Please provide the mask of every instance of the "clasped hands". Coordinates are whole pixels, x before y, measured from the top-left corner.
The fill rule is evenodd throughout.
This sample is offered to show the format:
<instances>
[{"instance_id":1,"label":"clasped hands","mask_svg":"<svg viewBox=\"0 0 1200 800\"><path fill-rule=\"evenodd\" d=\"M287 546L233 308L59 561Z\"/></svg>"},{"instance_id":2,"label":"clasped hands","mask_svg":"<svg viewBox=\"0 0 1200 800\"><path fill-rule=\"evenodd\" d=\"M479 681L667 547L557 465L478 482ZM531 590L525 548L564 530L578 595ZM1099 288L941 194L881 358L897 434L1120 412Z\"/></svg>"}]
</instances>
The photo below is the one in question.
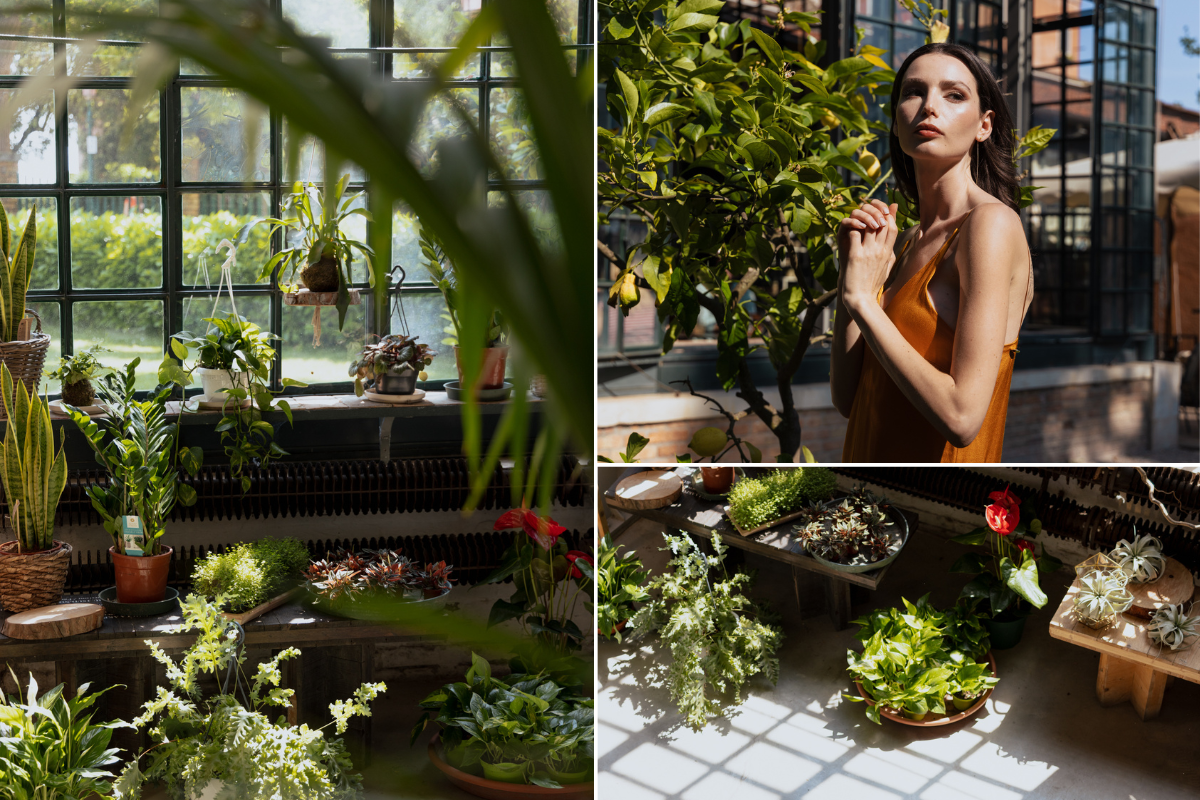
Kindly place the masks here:
<instances>
[{"instance_id":1,"label":"clasped hands","mask_svg":"<svg viewBox=\"0 0 1200 800\"><path fill-rule=\"evenodd\" d=\"M861 308L866 303L878 305L879 294L895 262L894 245L899 232L895 214L898 208L895 203L890 206L877 199L864 204L841 221L838 233L838 249L841 268L839 276L839 304L855 317L855 308Z\"/></svg>"}]
</instances>

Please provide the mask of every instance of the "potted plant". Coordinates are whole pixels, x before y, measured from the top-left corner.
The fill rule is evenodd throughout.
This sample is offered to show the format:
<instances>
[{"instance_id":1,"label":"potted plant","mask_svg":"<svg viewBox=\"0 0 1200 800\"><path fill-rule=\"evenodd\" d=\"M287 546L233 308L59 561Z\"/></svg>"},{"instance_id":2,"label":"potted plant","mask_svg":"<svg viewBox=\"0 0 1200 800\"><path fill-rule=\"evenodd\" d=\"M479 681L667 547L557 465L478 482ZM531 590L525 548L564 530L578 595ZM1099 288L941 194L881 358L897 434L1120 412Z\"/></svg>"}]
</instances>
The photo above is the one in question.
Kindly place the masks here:
<instances>
[{"instance_id":1,"label":"potted plant","mask_svg":"<svg viewBox=\"0 0 1200 800\"><path fill-rule=\"evenodd\" d=\"M31 330L33 320L27 319L26 297L29 283L33 272L36 235L36 210L31 210L24 230L15 243L6 212L0 208L0 363L6 363L13 377L24 384L30 395L36 395L51 337L41 331L40 318L36 318L37 331Z\"/></svg>"},{"instance_id":2,"label":"potted plant","mask_svg":"<svg viewBox=\"0 0 1200 800\"><path fill-rule=\"evenodd\" d=\"M644 586L649 574L634 551L619 555L620 546L614 546L610 536L601 538L597 552L596 578L597 586L597 620L598 630L601 635L621 641L621 632L636 610L634 603L646 602L649 598Z\"/></svg>"},{"instance_id":3,"label":"potted plant","mask_svg":"<svg viewBox=\"0 0 1200 800\"><path fill-rule=\"evenodd\" d=\"M0 471L11 522L17 539L0 544L0 601L6 611L17 612L52 604L60 600L70 562L71 545L53 538L55 512L67 481L67 465L62 442L56 454L48 404L45 399L28 393L25 384L14 380L6 364L0 362L0 388L8 420L0 450L5 468Z\"/></svg>"},{"instance_id":4,"label":"potted plant","mask_svg":"<svg viewBox=\"0 0 1200 800\"><path fill-rule=\"evenodd\" d=\"M459 283L453 263L447 258L440 245L425 228L420 229L420 246L426 261L426 268L432 280L444 297L450 324L446 329L447 337L441 343L454 346L460 387L464 378L464 373L459 344L463 340L464 328ZM508 325L498 310L485 311L486 321L480 328L483 353L480 371L475 391L503 388L508 354Z\"/></svg>"},{"instance_id":5,"label":"potted plant","mask_svg":"<svg viewBox=\"0 0 1200 800\"><path fill-rule=\"evenodd\" d=\"M721 495L729 491L735 479L735 469L731 466L723 467L700 467L702 481L705 491L710 494Z\"/></svg>"},{"instance_id":6,"label":"potted plant","mask_svg":"<svg viewBox=\"0 0 1200 800\"><path fill-rule=\"evenodd\" d=\"M61 394L63 404L79 407L91 406L95 400L95 390L91 380L116 373L113 369L102 365L96 355L101 352L111 352L98 345L94 345L80 353L64 355L60 359L58 369L46 372L46 378L60 381L62 389Z\"/></svg>"},{"instance_id":7,"label":"potted plant","mask_svg":"<svg viewBox=\"0 0 1200 800\"><path fill-rule=\"evenodd\" d=\"M239 613L252 609L298 585L309 562L309 552L300 540L293 538L266 538L249 543L236 545L219 553L214 551L196 563L192 573L192 589L209 598L223 597L228 612Z\"/></svg>"},{"instance_id":8,"label":"potted plant","mask_svg":"<svg viewBox=\"0 0 1200 800\"><path fill-rule=\"evenodd\" d=\"M164 599L172 548L162 545L166 519L178 501L188 507L196 502L196 490L179 479L180 465L190 475L196 475L204 457L200 447L183 448L179 442L179 424L168 422L165 405L174 385L161 385L141 402L135 399L136 368L141 360L136 358L121 371L97 381L97 392L108 408L107 417L98 424L76 408L66 408L109 476L107 484L93 483L85 489L114 544L108 549L114 565L118 603L150 603Z\"/></svg>"},{"instance_id":9,"label":"potted plant","mask_svg":"<svg viewBox=\"0 0 1200 800\"><path fill-rule=\"evenodd\" d=\"M368 550L357 553L343 551L312 562L304 572L305 586L313 602L324 611L349 618L372 619L380 609L386 615L387 600L392 599L413 602L444 598L452 588L451 567L443 561L421 565L396 550Z\"/></svg>"},{"instance_id":10,"label":"potted plant","mask_svg":"<svg viewBox=\"0 0 1200 800\"><path fill-rule=\"evenodd\" d=\"M1112 624L1117 614L1122 613L1132 607L1133 597L1126 587L1129 581L1129 573L1119 568L1114 570L1098 569L1087 572L1080 579L1080 588L1075 598L1073 606L1077 617L1086 625L1095 629L1103 629Z\"/></svg>"},{"instance_id":11,"label":"potted plant","mask_svg":"<svg viewBox=\"0 0 1200 800\"><path fill-rule=\"evenodd\" d=\"M113 774L107 768L119 762L118 749L108 747L114 729L134 726L122 720L93 724L92 715L83 713L115 685L89 695L89 683L82 684L70 699L64 695L65 684L60 684L38 696L39 686L31 673L25 703L18 697L8 697L0 690L0 774L4 774L4 783L0 788L0 797L18 799L55 800L59 798L90 798L111 796ZM9 668L15 684L17 677Z\"/></svg>"},{"instance_id":12,"label":"potted plant","mask_svg":"<svg viewBox=\"0 0 1200 800\"><path fill-rule=\"evenodd\" d=\"M742 478L735 483L729 493L727 514L736 527L745 533L780 522L807 503L828 500L837 488L836 477L829 469L817 467L795 467L770 471L761 478Z\"/></svg>"},{"instance_id":13,"label":"potted plant","mask_svg":"<svg viewBox=\"0 0 1200 800\"><path fill-rule=\"evenodd\" d=\"M133 723L138 729L147 728L153 746L130 760L114 787L121 797L138 797L145 780L165 780L170 796L184 800L235 796L243 800L349 800L360 795L362 779L351 772L352 764L341 739L327 739L323 730L333 724L336 734L344 733L352 715L370 716L370 702L387 689L384 683L364 683L351 698L329 704L333 721L320 728L288 725L280 710L289 707L294 690L281 687L280 662L300 655L298 648L290 647L258 666L252 681L242 673L246 658L241 629L221 615L221 605L194 594L180 602L184 622L169 629L172 633L196 631L196 641L177 662L151 642L151 655L165 667L170 689L159 688L157 697L143 704L143 712ZM205 696L202 686L219 685L218 693ZM140 765L149 756L144 773Z\"/></svg>"},{"instance_id":14,"label":"potted plant","mask_svg":"<svg viewBox=\"0 0 1200 800\"><path fill-rule=\"evenodd\" d=\"M373 381L374 391L384 394L409 395L414 393L418 379L423 381L427 379L426 367L431 363L435 355L431 347L417 342L418 337L411 337L399 334L390 334L363 346L357 358L351 362L349 373L355 380L355 395L361 397L364 392L364 381Z\"/></svg>"},{"instance_id":15,"label":"potted plant","mask_svg":"<svg viewBox=\"0 0 1200 800\"><path fill-rule=\"evenodd\" d=\"M730 576L723 563L727 549L715 531L712 538L713 556L706 556L689 536L675 537L664 534L666 548L673 554L665 573L652 579L647 587L650 599L630 620L634 640L657 631L673 657L666 678L671 697L690 727L698 731L706 726L709 717L721 714L720 701L707 695L710 687L720 693L732 692L732 704L741 703L741 686L761 671L772 683L778 680L779 661L775 654L782 640L782 630L763 621L763 610L742 593L751 587L752 577L741 571Z\"/></svg>"},{"instance_id":16,"label":"potted plant","mask_svg":"<svg viewBox=\"0 0 1200 800\"><path fill-rule=\"evenodd\" d=\"M953 538L954 542L970 545L987 543L989 552L986 558L977 553L968 553L956 560L950 571L976 575L963 588L960 597L970 602L987 601L990 612L985 621L990 633L993 649L1007 649L1015 646L1020 640L1026 620L1033 608L1042 608L1048 600L1039 585L1039 573L1053 573L1063 565L1059 560L1045 552L1044 545L1039 556L1035 543L1021 537L1025 532L1040 533L1041 525L1034 512L1028 514L1032 519L1028 526L1021 519L1020 508L1021 500L1006 487L1004 491L993 492L988 496L993 502L984 509L987 526Z\"/></svg>"},{"instance_id":17,"label":"potted plant","mask_svg":"<svg viewBox=\"0 0 1200 800\"><path fill-rule=\"evenodd\" d=\"M472 652L472 664L463 681L447 685L428 696L420 705L425 710L415 725L411 740L413 744L426 728L435 724L440 732L430 748L431 759L452 781L467 791L487 798L528 796L517 785L507 792L504 784L531 785L559 790L538 795L591 797L594 742L594 702L540 674L514 673L502 678L493 677L489 662Z\"/></svg>"}]
</instances>

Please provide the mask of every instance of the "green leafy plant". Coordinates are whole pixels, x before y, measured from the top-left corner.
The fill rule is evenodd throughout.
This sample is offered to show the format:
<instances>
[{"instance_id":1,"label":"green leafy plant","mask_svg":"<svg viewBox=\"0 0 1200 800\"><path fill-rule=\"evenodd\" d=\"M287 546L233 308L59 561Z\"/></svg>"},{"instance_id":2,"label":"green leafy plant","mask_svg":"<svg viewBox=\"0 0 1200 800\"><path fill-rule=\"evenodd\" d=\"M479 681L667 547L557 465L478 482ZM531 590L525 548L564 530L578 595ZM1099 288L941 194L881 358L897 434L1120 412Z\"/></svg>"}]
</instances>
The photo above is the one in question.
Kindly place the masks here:
<instances>
[{"instance_id":1,"label":"green leafy plant","mask_svg":"<svg viewBox=\"0 0 1200 800\"><path fill-rule=\"evenodd\" d=\"M363 380L373 380L382 375L403 375L415 372L418 379L423 381L427 379L426 367L431 364L435 354L430 346L425 344L418 344L417 337L411 337L400 334L391 334L381 338L376 342L369 342L364 345L357 358L351 362L349 375L354 378L355 394L361 397L364 392Z\"/></svg>"},{"instance_id":2,"label":"green leafy plant","mask_svg":"<svg viewBox=\"0 0 1200 800\"><path fill-rule=\"evenodd\" d=\"M827 561L843 564L865 565L877 562L897 552L903 543L887 510L889 504L886 498L875 496L862 484L839 503L823 506L814 504L795 529L799 540L809 552Z\"/></svg>"},{"instance_id":3,"label":"green leafy plant","mask_svg":"<svg viewBox=\"0 0 1200 800\"><path fill-rule=\"evenodd\" d=\"M8 421L0 448L3 462L0 474L18 544L18 551L39 551L53 547L55 511L67 481L67 464L63 450L65 434L56 454L47 399L29 394L23 382L14 381L5 363L0 362L0 388Z\"/></svg>"},{"instance_id":4,"label":"green leafy plant","mask_svg":"<svg viewBox=\"0 0 1200 800\"><path fill-rule=\"evenodd\" d=\"M194 593L180 603L184 621L170 632L196 632L196 640L178 663L165 654L154 640L146 640L153 657L164 667L170 688L158 687L157 696L143 705L143 713L132 722L138 729L147 728L154 745L130 761L113 788L119 798L139 798L144 780L164 780L172 797L195 800L212 781L229 783L229 795L244 800L346 800L360 796L361 781L340 739L327 739L324 730L333 724L336 734L344 733L352 715L370 716L370 702L387 689L384 683L364 683L351 699L335 701L329 707L333 721L315 730L304 724L290 727L282 716L272 723L267 713L289 706L294 690L281 688L280 662L301 655L299 650L290 646L267 662L259 664L252 679L247 679L242 670L246 660L240 627L221 616L221 598L214 602ZM216 695L204 696L200 681L215 680L220 688ZM141 769L142 759L149 759L144 773ZM239 692L247 705L236 699Z\"/></svg>"},{"instance_id":5,"label":"green leafy plant","mask_svg":"<svg viewBox=\"0 0 1200 800\"><path fill-rule=\"evenodd\" d=\"M735 482L729 494L729 517L743 530L751 530L796 510L806 502L829 500L836 488L836 477L829 469L817 467L795 467L772 471L762 478L742 478Z\"/></svg>"},{"instance_id":6,"label":"green leafy plant","mask_svg":"<svg viewBox=\"0 0 1200 800\"><path fill-rule=\"evenodd\" d=\"M108 747L113 730L132 725L122 721L92 723L93 714L85 712L113 686L88 694L91 684L85 683L78 687L73 698L68 699L63 695L65 684L60 684L38 697L38 683L30 673L25 702L0 692L0 776L0 800L84 800L88 798L109 796L113 774L107 768L119 762L118 749ZM15 684L16 675L9 668Z\"/></svg>"},{"instance_id":7,"label":"green leafy plant","mask_svg":"<svg viewBox=\"0 0 1200 800\"><path fill-rule=\"evenodd\" d=\"M1147 627L1147 633L1150 640L1170 649L1177 650L1189 645L1200 635L1200 616L1191 616L1184 612L1183 604L1167 605L1155 610Z\"/></svg>"},{"instance_id":8,"label":"green leafy plant","mask_svg":"<svg viewBox=\"0 0 1200 800\"><path fill-rule=\"evenodd\" d=\"M425 260L425 267L434 283L441 292L446 304L447 312L444 316L451 324L446 329L447 336L441 343L458 346L464 335L462 316L463 300L455 267L441 246L430 231L423 227L419 231L420 248ZM487 319L482 328L482 347L486 348L504 346L508 343L509 327L500 311L494 308L486 313Z\"/></svg>"},{"instance_id":9,"label":"green leafy plant","mask_svg":"<svg viewBox=\"0 0 1200 800\"><path fill-rule=\"evenodd\" d=\"M1150 535L1137 536L1135 527L1132 541L1124 539L1117 542L1110 555L1129 576L1131 582L1137 584L1155 581L1166 567L1166 558L1162 551L1162 541Z\"/></svg>"},{"instance_id":10,"label":"green leafy plant","mask_svg":"<svg viewBox=\"0 0 1200 800\"><path fill-rule=\"evenodd\" d=\"M1122 570L1105 570L1101 569L1089 572L1080 578L1080 588L1074 601L1074 608L1081 620L1091 627L1101 628L1110 623L1116 614L1124 612L1132 606L1133 597L1126 587L1129 579L1128 574Z\"/></svg>"},{"instance_id":11,"label":"green leafy plant","mask_svg":"<svg viewBox=\"0 0 1200 800\"><path fill-rule=\"evenodd\" d=\"M34 267L36 236L36 212L30 213L20 239L14 246L6 212L0 209L0 341L9 342L16 340L18 329L25 316L26 308L26 294Z\"/></svg>"},{"instance_id":12,"label":"green leafy plant","mask_svg":"<svg viewBox=\"0 0 1200 800\"><path fill-rule=\"evenodd\" d=\"M220 553L213 551L197 563L192 574L192 588L209 598L223 596L230 611L240 612L253 608L298 584L309 561L309 552L300 540L293 538L268 538L234 546Z\"/></svg>"},{"instance_id":13,"label":"green leafy plant","mask_svg":"<svg viewBox=\"0 0 1200 800\"><path fill-rule=\"evenodd\" d=\"M623 636L617 627L632 617L636 609L634 603L644 603L650 598L644 586L649 576L640 559L633 550L619 555L620 546L615 546L610 536L606 535L601 539L597 552L596 578L597 584L597 626L601 635L621 641Z\"/></svg>"},{"instance_id":14,"label":"green leafy plant","mask_svg":"<svg viewBox=\"0 0 1200 800\"><path fill-rule=\"evenodd\" d=\"M135 399L136 370L141 358L135 358L120 371L97 380L96 389L109 411L99 424L78 409L67 407L71 418L87 440L99 464L107 470L109 477L107 484L92 483L86 490L92 505L103 520L104 529L113 537L116 552L124 553L121 531L121 516L134 515L140 517L145 534L144 552L148 555L160 555L165 520L178 501L188 507L196 502L196 490L179 479L179 466L194 477L203 462L203 451L199 446L181 447L178 424L167 421L166 403L175 386L171 384L160 385L141 401Z\"/></svg>"},{"instance_id":15,"label":"green leafy plant","mask_svg":"<svg viewBox=\"0 0 1200 800\"><path fill-rule=\"evenodd\" d=\"M186 362L195 350L197 368L251 373L263 381L269 379L269 369L276 353L271 343L277 336L261 329L244 317L232 312L220 317L206 318L202 321L210 324L210 330L199 336L183 330L172 336L172 354L182 362Z\"/></svg>"},{"instance_id":16,"label":"green leafy plant","mask_svg":"<svg viewBox=\"0 0 1200 800\"><path fill-rule=\"evenodd\" d=\"M651 599L631 618L631 637L636 639L657 631L670 651L672 660L665 677L671 696L689 726L698 731L706 726L710 717L721 715L722 701L708 695L708 686L723 694L732 693L731 704L741 703L741 688L759 672L774 683L778 679L779 663L775 654L782 640L782 630L764 621L764 610L743 594L753 585L752 575L740 571L730 576L724 564L727 548L715 531L712 538L713 556L705 555L687 533L678 538L664 534L666 548L673 554L665 573L652 579L647 587ZM710 580L710 574L716 572L716 580Z\"/></svg>"},{"instance_id":17,"label":"green leafy plant","mask_svg":"<svg viewBox=\"0 0 1200 800\"><path fill-rule=\"evenodd\" d=\"M420 705L425 710L413 729L412 742L431 724L438 725L447 762L456 768L485 777L552 788L588 780L592 772L594 745L594 702L540 674L513 673L503 678L494 678L488 661L472 652L472 665L462 682L448 684L427 697Z\"/></svg>"},{"instance_id":18,"label":"green leafy plant","mask_svg":"<svg viewBox=\"0 0 1200 800\"><path fill-rule=\"evenodd\" d=\"M914 604L903 598L903 608L879 609L853 622L861 627L856 636L865 644L861 653L851 650L847 652L847 670L873 702L866 707L866 716L877 725L881 723L880 711L885 708L919 720L929 713L946 714L946 703L954 699L973 700L997 683L987 663L979 660L981 647L986 647L986 638L971 635L982 630L977 621L967 621L976 614L968 605L960 605L950 612L940 612L931 605L926 594ZM864 701L864 697L846 694L847 699L858 702Z\"/></svg>"},{"instance_id":19,"label":"green leafy plant","mask_svg":"<svg viewBox=\"0 0 1200 800\"><path fill-rule=\"evenodd\" d=\"M94 345L79 353L62 355L59 361L59 366L53 371L43 371L47 378L62 382L62 403L79 407L91 405L95 398L95 391L91 381L102 376L115 374L115 370L100 363L96 354L103 352L112 352L101 346Z\"/></svg>"}]
</instances>

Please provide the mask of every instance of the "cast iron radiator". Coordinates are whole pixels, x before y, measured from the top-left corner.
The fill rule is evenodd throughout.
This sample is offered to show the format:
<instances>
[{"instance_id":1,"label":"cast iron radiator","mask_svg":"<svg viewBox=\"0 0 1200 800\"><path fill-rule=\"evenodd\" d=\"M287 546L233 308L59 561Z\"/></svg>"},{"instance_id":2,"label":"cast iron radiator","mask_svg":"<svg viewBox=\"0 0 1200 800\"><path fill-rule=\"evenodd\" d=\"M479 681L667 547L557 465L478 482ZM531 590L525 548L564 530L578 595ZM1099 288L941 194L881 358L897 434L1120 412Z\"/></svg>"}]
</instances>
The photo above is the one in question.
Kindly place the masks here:
<instances>
[{"instance_id":1,"label":"cast iron radiator","mask_svg":"<svg viewBox=\"0 0 1200 800\"><path fill-rule=\"evenodd\" d=\"M1120 539L1132 539L1135 525L1138 534L1151 534L1163 540L1167 553L1194 571L1200 570L1200 533L1183 527L1170 525L1158 515L1158 509L1150 503L1148 489L1131 468L1020 468L1028 477L1022 498L1036 503L1044 529L1056 537L1077 541L1090 548L1109 549ZM838 467L833 471L846 476L964 510L977 512L983 526L983 509L989 503L988 494L1001 488L999 479L964 468L932 468L902 467L892 468ZM1195 520L1200 509L1200 476L1183 470L1157 467L1144 469L1156 488L1156 497L1164 502L1174 518ZM1146 512L1154 521L1146 522L1110 509L1082 505L1060 494L1043 493L1042 489L1051 479L1067 477L1102 496L1113 497L1121 493L1128 503Z\"/></svg>"}]
</instances>

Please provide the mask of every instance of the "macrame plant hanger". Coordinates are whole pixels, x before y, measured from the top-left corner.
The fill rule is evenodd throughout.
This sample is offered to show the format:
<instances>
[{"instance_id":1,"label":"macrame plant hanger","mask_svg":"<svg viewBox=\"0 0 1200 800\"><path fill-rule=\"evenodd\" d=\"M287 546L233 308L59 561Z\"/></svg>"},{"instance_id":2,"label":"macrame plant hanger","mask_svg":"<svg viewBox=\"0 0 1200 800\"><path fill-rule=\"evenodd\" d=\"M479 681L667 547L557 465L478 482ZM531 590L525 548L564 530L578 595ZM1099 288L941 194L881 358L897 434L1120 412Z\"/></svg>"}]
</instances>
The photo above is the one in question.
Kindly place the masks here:
<instances>
[{"instance_id":1,"label":"macrame plant hanger","mask_svg":"<svg viewBox=\"0 0 1200 800\"><path fill-rule=\"evenodd\" d=\"M232 289L232 269L236 262L236 247L227 239L223 239L216 247L218 254L222 247L229 249L229 255L220 268L220 275L214 299L214 307L209 319L215 318L217 309L220 299L222 284L226 287L233 313L237 321L240 333L242 329L241 318L237 311L235 298ZM206 335L211 331L213 324L210 320L205 330Z\"/></svg>"},{"instance_id":2,"label":"macrame plant hanger","mask_svg":"<svg viewBox=\"0 0 1200 800\"><path fill-rule=\"evenodd\" d=\"M395 280L395 283L391 290L394 294L392 309L393 315L397 317L402 330L400 331L404 337L410 337L410 330L403 307L402 298L403 284L406 278L406 271L399 265L395 265L391 271L390 275L393 279L397 271L400 273L399 278Z\"/></svg>"}]
</instances>

